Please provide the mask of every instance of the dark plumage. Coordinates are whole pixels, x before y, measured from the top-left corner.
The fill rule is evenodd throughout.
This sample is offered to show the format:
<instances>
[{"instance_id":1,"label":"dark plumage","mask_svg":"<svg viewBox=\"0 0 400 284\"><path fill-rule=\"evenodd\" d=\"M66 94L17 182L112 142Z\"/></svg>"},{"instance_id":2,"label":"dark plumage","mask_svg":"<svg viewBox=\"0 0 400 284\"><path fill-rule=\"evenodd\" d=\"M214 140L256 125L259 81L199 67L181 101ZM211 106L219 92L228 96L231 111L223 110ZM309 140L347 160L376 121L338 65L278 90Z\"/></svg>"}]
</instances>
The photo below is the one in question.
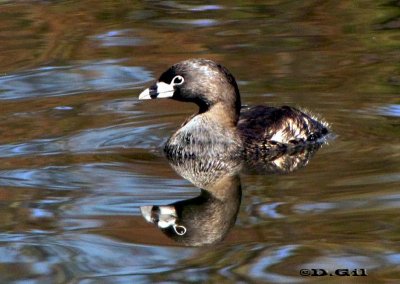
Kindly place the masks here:
<instances>
[{"instance_id":1,"label":"dark plumage","mask_svg":"<svg viewBox=\"0 0 400 284\"><path fill-rule=\"evenodd\" d=\"M288 106L279 107L257 106L246 108L241 108L240 93L234 77L226 68L210 60L202 59L190 59L174 65L161 75L157 83L141 93L139 99L171 98L175 100L196 103L199 107L199 112L188 119L170 138L165 146L165 153L170 156L186 158L202 156L219 156L223 158L254 155L256 153L269 153L273 151L284 151L288 148L320 143L321 138L328 134L328 129L326 125L318 121L310 115Z\"/></svg>"},{"instance_id":2,"label":"dark plumage","mask_svg":"<svg viewBox=\"0 0 400 284\"><path fill-rule=\"evenodd\" d=\"M168 237L184 245L197 246L209 245L217 243L223 240L231 228L235 224L241 201L241 185L239 175L232 173L221 177L217 180L205 190L202 189L200 195L194 198L173 203L168 205L160 206L142 206L141 209L142 214L148 222L156 224Z\"/></svg>"}]
</instances>

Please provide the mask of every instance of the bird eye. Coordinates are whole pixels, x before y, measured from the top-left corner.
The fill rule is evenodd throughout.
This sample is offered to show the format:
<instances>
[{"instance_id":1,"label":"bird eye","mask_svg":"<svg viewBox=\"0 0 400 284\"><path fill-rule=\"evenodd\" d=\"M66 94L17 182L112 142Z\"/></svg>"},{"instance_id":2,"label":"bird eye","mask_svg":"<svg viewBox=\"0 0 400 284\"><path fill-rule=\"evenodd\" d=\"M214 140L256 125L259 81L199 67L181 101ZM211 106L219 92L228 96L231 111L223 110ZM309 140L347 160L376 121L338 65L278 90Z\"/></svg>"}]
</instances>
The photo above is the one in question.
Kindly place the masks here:
<instances>
[{"instance_id":1,"label":"bird eye","mask_svg":"<svg viewBox=\"0 0 400 284\"><path fill-rule=\"evenodd\" d=\"M179 225L174 225L173 227L176 233L181 236L186 234L186 227Z\"/></svg>"},{"instance_id":2,"label":"bird eye","mask_svg":"<svg viewBox=\"0 0 400 284\"><path fill-rule=\"evenodd\" d=\"M175 76L172 80L172 84L175 85L180 85L184 82L184 78L182 76L179 75Z\"/></svg>"}]
</instances>

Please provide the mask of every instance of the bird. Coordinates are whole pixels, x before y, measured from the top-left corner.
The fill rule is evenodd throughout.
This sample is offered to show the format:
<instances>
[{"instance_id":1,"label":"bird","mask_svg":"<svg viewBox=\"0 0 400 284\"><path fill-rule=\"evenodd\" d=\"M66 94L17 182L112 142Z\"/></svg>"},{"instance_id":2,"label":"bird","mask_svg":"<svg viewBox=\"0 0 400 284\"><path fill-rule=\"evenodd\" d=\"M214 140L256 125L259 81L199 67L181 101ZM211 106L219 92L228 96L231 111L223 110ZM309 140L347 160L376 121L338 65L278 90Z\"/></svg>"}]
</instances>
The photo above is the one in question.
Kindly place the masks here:
<instances>
[{"instance_id":1,"label":"bird","mask_svg":"<svg viewBox=\"0 0 400 284\"><path fill-rule=\"evenodd\" d=\"M203 157L220 157L222 161L232 160L244 158L251 159L268 159L282 153L320 145L331 131L328 124L309 113L290 106L273 107L264 105L250 106L242 106L239 88L233 75L227 68L211 60L200 58L183 60L173 65L164 72L154 84L140 93L139 100L153 100L167 98L183 102L195 103L198 107L198 111L187 119L181 126L167 141L164 147L164 151L167 157L178 159L194 159Z\"/></svg>"}]
</instances>

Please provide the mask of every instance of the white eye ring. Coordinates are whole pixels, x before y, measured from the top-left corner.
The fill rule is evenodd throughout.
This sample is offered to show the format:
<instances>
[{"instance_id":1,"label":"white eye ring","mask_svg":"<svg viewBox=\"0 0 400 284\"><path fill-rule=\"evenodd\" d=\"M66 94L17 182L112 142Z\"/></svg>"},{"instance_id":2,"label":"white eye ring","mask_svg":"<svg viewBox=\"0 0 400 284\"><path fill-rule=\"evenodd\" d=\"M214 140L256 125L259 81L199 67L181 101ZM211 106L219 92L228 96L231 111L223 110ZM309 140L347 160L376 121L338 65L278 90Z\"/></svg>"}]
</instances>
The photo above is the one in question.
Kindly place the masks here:
<instances>
[{"instance_id":1,"label":"white eye ring","mask_svg":"<svg viewBox=\"0 0 400 284\"><path fill-rule=\"evenodd\" d=\"M184 78L182 76L178 75L174 77L171 82L171 85L180 85L184 83Z\"/></svg>"},{"instance_id":2,"label":"white eye ring","mask_svg":"<svg viewBox=\"0 0 400 284\"><path fill-rule=\"evenodd\" d=\"M174 230L177 234L181 236L186 234L187 230L186 231L186 227L179 225L173 225Z\"/></svg>"}]
</instances>

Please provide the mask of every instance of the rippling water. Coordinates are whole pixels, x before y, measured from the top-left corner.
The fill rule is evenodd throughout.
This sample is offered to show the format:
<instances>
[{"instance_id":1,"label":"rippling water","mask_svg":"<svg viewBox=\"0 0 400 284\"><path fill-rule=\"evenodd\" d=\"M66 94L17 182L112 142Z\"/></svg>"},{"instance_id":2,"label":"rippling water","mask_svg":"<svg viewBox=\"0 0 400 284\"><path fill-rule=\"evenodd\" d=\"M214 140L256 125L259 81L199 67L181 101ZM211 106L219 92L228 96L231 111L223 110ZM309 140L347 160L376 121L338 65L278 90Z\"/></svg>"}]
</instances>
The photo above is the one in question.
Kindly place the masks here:
<instances>
[{"instance_id":1,"label":"rippling water","mask_svg":"<svg viewBox=\"0 0 400 284\"><path fill-rule=\"evenodd\" d=\"M249 1L221 1L212 4L196 1L0 1L0 229L0 283L77 283L222 282L290 283L316 281L340 282L344 277L306 277L299 274L299 269L367 269L367 280L379 283L400 278L400 222L397 211L400 207L400 66L399 1L272 1L266 4ZM235 223L222 242L209 246L185 246L170 239L142 216L140 207L163 206L194 198L200 194L198 188L175 172L161 153L162 145L186 117L196 110L193 106L171 101L138 102L137 95L171 64L192 57L210 58L226 66L237 77L244 104L290 105L309 109L330 123L337 137L318 151L305 167L289 174L258 173L247 171L240 173L241 197ZM360 277L345 277L347 281L360 281Z\"/></svg>"}]
</instances>

